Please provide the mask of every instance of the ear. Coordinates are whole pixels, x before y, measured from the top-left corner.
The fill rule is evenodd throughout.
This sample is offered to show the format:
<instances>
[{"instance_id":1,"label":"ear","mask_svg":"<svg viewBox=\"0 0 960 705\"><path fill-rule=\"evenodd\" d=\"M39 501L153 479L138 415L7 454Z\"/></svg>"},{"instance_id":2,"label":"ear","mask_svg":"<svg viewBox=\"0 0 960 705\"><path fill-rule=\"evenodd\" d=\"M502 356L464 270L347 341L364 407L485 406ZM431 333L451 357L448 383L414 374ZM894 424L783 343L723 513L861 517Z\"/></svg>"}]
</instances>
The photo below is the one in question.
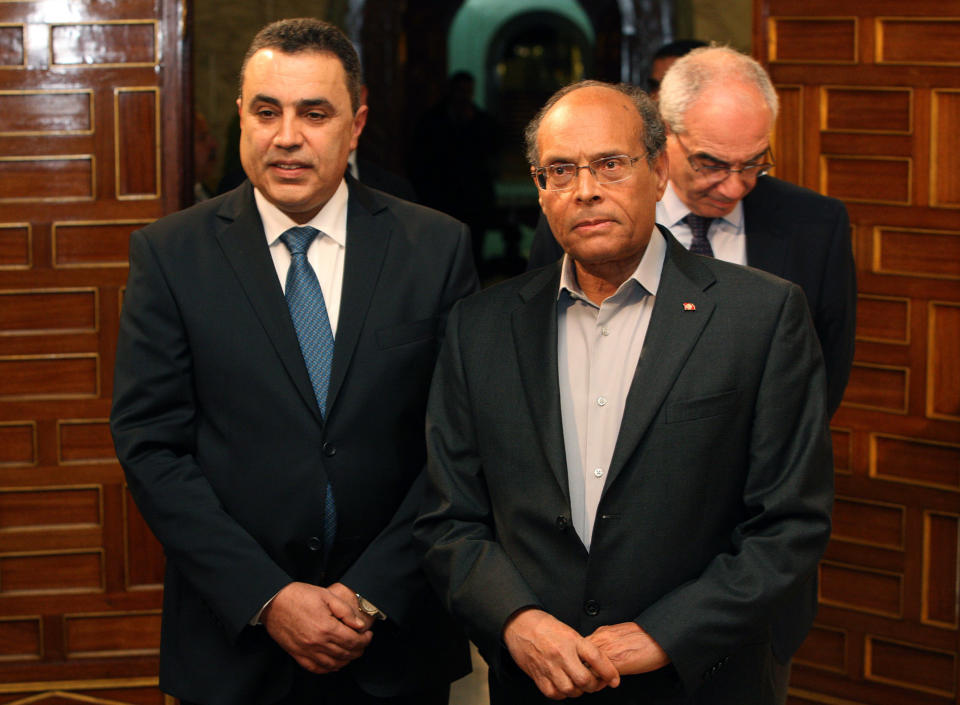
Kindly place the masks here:
<instances>
[{"instance_id":1,"label":"ear","mask_svg":"<svg viewBox=\"0 0 960 705\"><path fill-rule=\"evenodd\" d=\"M659 156L652 166L652 170L656 176L657 190L657 200L661 199L665 190L669 175L669 156L665 147Z\"/></svg>"},{"instance_id":2,"label":"ear","mask_svg":"<svg viewBox=\"0 0 960 705\"><path fill-rule=\"evenodd\" d=\"M353 118L351 144L351 149L356 149L357 147L359 138L365 126L368 114L368 106L364 104L359 107Z\"/></svg>"}]
</instances>

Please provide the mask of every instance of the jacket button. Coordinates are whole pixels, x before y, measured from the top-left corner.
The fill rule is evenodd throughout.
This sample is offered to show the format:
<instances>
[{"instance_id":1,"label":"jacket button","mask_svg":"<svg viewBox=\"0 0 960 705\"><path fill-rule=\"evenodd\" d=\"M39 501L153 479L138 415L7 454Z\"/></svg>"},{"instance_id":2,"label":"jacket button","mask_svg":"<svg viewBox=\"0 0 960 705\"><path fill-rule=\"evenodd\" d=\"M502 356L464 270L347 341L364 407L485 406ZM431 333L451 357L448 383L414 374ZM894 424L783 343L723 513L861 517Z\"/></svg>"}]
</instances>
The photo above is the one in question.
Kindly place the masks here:
<instances>
[{"instance_id":1,"label":"jacket button","mask_svg":"<svg viewBox=\"0 0 960 705\"><path fill-rule=\"evenodd\" d=\"M556 526L560 532L566 531L569 525L569 521L567 517L563 515L561 515L556 518Z\"/></svg>"},{"instance_id":2,"label":"jacket button","mask_svg":"<svg viewBox=\"0 0 960 705\"><path fill-rule=\"evenodd\" d=\"M598 602L594 600L587 600L584 604L584 610L587 615L593 617L598 615L600 611L600 606Z\"/></svg>"},{"instance_id":3,"label":"jacket button","mask_svg":"<svg viewBox=\"0 0 960 705\"><path fill-rule=\"evenodd\" d=\"M307 543L309 550L314 551L321 551L323 548L323 541L319 537L313 536L308 539Z\"/></svg>"},{"instance_id":4,"label":"jacket button","mask_svg":"<svg viewBox=\"0 0 960 705\"><path fill-rule=\"evenodd\" d=\"M323 454L327 457L332 457L336 454L337 450L335 446L329 442L325 442L322 447Z\"/></svg>"}]
</instances>

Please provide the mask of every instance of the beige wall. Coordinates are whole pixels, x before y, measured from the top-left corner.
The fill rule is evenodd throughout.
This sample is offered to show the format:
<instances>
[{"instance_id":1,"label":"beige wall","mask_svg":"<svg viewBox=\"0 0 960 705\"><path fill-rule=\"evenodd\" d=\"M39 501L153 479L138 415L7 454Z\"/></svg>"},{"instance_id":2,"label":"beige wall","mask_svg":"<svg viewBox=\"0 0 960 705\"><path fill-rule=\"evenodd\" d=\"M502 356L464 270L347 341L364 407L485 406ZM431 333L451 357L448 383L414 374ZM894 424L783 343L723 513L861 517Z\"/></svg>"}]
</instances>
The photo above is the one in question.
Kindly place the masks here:
<instances>
[{"instance_id":1,"label":"beige wall","mask_svg":"<svg viewBox=\"0 0 960 705\"><path fill-rule=\"evenodd\" d=\"M694 38L728 44L744 52L751 52L752 30L752 0L675 0L676 28L675 36L679 38Z\"/></svg>"}]
</instances>

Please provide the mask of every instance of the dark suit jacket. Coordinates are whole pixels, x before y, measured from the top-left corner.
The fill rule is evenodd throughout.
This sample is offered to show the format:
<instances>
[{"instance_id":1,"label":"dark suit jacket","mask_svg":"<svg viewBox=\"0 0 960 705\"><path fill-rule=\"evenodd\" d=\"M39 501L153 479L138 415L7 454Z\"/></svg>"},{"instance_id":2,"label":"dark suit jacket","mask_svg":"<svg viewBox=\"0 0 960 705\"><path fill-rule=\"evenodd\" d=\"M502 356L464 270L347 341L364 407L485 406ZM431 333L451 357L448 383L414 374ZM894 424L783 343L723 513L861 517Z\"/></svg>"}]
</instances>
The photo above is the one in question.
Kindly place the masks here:
<instances>
[{"instance_id":1,"label":"dark suit jacket","mask_svg":"<svg viewBox=\"0 0 960 705\"><path fill-rule=\"evenodd\" d=\"M539 606L585 635L606 624L635 620L665 649L673 665L650 675L626 677L620 687L645 703L703 702L759 705L773 701L766 675L769 664L771 620L783 597L812 577L828 539L832 498L832 467L820 350L799 287L761 272L690 254L663 229L668 238L668 252L641 358L629 391L620 432L599 505L589 555L572 528L558 382L556 305L560 265L533 271L462 301L451 315L428 406L428 492L414 531L426 552L426 572L503 683L530 702L532 682L518 674L499 638L510 614L527 605Z\"/></svg>"},{"instance_id":2,"label":"dark suit jacket","mask_svg":"<svg viewBox=\"0 0 960 705\"><path fill-rule=\"evenodd\" d=\"M290 580L325 585L340 581L367 597L390 617L376 626L372 644L346 671L368 692L385 696L447 682L470 670L466 644L428 589L410 539L411 524L422 493L424 407L445 318L454 301L478 288L466 228L448 216L375 192L350 179L345 270L325 423L321 417L249 185L160 220L131 236L131 264L118 340L112 426L117 452L136 502L167 554L161 656L161 688L184 699L209 704L274 702L308 675L259 628L247 624L265 602ZM324 493L329 479L339 511L336 541L328 557L322 551Z\"/></svg>"},{"instance_id":3,"label":"dark suit jacket","mask_svg":"<svg viewBox=\"0 0 960 705\"><path fill-rule=\"evenodd\" d=\"M804 291L824 354L828 392L828 411L831 417L840 405L848 380L854 353L856 302L856 271L851 244L849 218L841 201L766 175L758 179L755 187L743 200L747 242L747 264L798 284ZM554 261L563 254L551 232L545 218L541 217L531 248L528 268L535 268Z\"/></svg>"}]
</instances>

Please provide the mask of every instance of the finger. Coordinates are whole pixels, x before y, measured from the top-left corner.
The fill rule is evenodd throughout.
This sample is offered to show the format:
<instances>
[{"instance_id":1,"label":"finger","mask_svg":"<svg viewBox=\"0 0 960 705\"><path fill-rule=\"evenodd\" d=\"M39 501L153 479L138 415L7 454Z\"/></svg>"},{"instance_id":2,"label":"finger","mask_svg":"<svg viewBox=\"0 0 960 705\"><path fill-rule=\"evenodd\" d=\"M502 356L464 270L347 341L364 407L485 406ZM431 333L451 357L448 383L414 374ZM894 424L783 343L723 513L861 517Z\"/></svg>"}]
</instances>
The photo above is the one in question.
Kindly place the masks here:
<instances>
[{"instance_id":1,"label":"finger","mask_svg":"<svg viewBox=\"0 0 960 705\"><path fill-rule=\"evenodd\" d=\"M577 652L585 668L589 669L601 682L612 687L618 687L620 680L620 674L610 658L590 640L584 639L577 643Z\"/></svg>"},{"instance_id":2,"label":"finger","mask_svg":"<svg viewBox=\"0 0 960 705\"><path fill-rule=\"evenodd\" d=\"M327 604L332 614L344 623L355 630L364 630L367 626L366 622L359 616L356 606L339 597L329 590L324 592L326 593Z\"/></svg>"}]
</instances>

